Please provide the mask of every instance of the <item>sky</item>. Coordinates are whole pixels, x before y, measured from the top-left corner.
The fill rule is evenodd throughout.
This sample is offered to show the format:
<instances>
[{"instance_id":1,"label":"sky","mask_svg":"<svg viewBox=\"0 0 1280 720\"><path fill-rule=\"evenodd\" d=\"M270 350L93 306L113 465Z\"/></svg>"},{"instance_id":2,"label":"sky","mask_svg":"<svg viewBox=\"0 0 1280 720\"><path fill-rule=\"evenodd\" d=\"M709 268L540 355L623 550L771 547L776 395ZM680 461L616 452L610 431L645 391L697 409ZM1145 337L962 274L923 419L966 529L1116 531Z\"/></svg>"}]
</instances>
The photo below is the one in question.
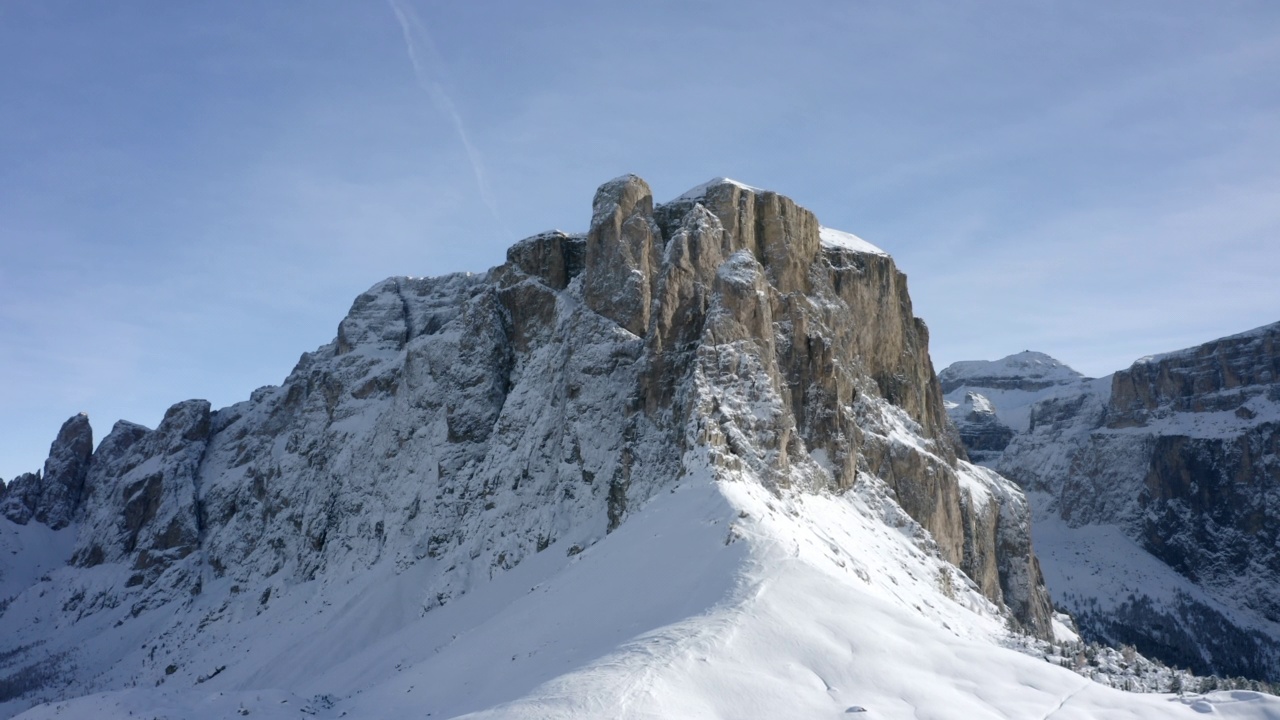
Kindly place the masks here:
<instances>
[{"instance_id":1,"label":"sky","mask_svg":"<svg viewBox=\"0 0 1280 720\"><path fill-rule=\"evenodd\" d=\"M302 353L329 342L355 296L386 276L486 270L518 239L546 229L586 230L595 187L625 172L645 177L661 202L718 175L781 192L815 212L822 224L852 232L890 252L907 275L916 313L930 326L934 365L1039 349L1094 377L1121 369L1140 356L1186 347L1280 320L1280 5L1273 2L1160 0L1102 3L980 0L599 3L299 0L184 3L9 0L0 4L0 449L0 479L39 468L62 421L87 411L99 440L119 418L155 427L171 403L198 396L224 407L285 378Z\"/></svg>"}]
</instances>

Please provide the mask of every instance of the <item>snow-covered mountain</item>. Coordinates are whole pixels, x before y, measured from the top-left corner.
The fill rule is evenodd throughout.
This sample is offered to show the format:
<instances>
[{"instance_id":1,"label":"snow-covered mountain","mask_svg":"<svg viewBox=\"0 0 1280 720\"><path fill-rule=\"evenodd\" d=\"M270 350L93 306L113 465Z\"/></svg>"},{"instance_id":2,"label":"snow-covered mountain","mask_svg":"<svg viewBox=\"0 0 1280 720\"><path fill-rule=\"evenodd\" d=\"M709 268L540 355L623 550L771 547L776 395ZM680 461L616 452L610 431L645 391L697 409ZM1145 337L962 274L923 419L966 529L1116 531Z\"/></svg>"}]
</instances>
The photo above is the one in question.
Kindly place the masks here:
<instances>
[{"instance_id":1,"label":"snow-covered mountain","mask_svg":"<svg viewBox=\"0 0 1280 720\"><path fill-rule=\"evenodd\" d=\"M87 419L73 417L58 435L43 472L15 480L0 495L0 714L28 717L720 717L1101 717L1152 718L1212 711L1231 717L1280 717L1280 699L1242 691L1183 697L1129 694L1082 678L1044 640L1071 636L1051 610L1030 541L1026 500L1009 480L958 458L927 349L927 329L912 313L905 278L887 254L854 236L821 228L812 214L783 196L720 178L659 206L644 181L627 175L599 188L586 235L546 232L513 245L504 264L485 273L385 280L357 299L333 342L305 355L284 382L223 410L198 399L175 404L154 429L120 421L94 450Z\"/></svg>"},{"instance_id":2,"label":"snow-covered mountain","mask_svg":"<svg viewBox=\"0 0 1280 720\"><path fill-rule=\"evenodd\" d=\"M1280 323L1182 351L1140 359L1128 369L1102 379L1072 378L1060 369L1053 385L1033 370L1023 382L1013 374L973 372L980 364L966 363L943 370L952 415L966 444L976 438L976 421L961 413L958 397L989 397L991 419L1016 429L1004 448L975 447L970 454L1027 488L1035 513L1035 544L1056 602L1073 611L1086 635L1116 643L1132 643L1146 653L1198 671L1280 680ZM1027 353L994 363L1005 368Z\"/></svg>"},{"instance_id":3,"label":"snow-covered mountain","mask_svg":"<svg viewBox=\"0 0 1280 720\"><path fill-rule=\"evenodd\" d=\"M1044 399L1074 393L1085 378L1073 369L1043 353L1024 351L996 361L962 361L954 363L941 371L938 376L949 413L963 434L967 422L981 422L995 413L994 421L1014 432L1023 433L1028 430L1031 419L1031 406ZM969 413L976 413L977 417L969 418Z\"/></svg>"}]
</instances>

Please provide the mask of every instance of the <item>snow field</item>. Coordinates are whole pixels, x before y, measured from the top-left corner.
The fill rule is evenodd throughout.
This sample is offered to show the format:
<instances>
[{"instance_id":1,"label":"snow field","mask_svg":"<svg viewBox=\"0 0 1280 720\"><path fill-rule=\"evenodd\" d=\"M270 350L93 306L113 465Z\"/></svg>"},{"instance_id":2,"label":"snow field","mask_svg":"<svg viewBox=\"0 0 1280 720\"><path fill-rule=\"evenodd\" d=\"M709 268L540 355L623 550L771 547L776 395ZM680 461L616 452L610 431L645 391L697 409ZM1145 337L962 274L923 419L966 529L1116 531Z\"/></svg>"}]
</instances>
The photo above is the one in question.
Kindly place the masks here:
<instances>
[{"instance_id":1,"label":"snow field","mask_svg":"<svg viewBox=\"0 0 1280 720\"><path fill-rule=\"evenodd\" d=\"M190 662L208 664L229 655L232 635L248 645L236 665L203 684L111 692L38 707L19 717L165 717L201 720L236 716L242 706L252 717L389 718L837 718L860 706L869 718L1188 718L1210 713L1232 718L1280 718L1280 699L1240 691L1193 698L1130 694L1098 685L1060 667L1002 646L1004 618L953 569L930 554L928 538L891 503L874 477L844 496L773 493L752 480L718 482L693 477L657 497L613 533L572 558L557 544L490 582L419 617L413 611L412 590L430 568L385 572L364 582L292 590L275 609L237 624L211 628L218 641Z\"/></svg>"}]
</instances>

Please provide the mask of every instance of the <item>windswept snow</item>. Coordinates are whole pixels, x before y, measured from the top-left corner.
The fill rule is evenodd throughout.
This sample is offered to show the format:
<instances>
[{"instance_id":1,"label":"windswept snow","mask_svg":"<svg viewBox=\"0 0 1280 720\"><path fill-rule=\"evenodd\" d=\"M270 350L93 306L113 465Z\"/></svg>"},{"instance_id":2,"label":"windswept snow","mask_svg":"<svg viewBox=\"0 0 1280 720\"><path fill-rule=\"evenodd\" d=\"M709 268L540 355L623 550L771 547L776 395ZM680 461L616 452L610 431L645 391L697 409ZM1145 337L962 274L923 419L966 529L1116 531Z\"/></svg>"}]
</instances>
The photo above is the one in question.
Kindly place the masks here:
<instances>
[{"instance_id":1,"label":"windswept snow","mask_svg":"<svg viewBox=\"0 0 1280 720\"><path fill-rule=\"evenodd\" d=\"M888 256L885 251L855 235L846 232L825 227L820 227L820 240L826 246L843 248L857 252Z\"/></svg>"},{"instance_id":2,"label":"windswept snow","mask_svg":"<svg viewBox=\"0 0 1280 720\"><path fill-rule=\"evenodd\" d=\"M718 185L729 184L754 193L763 193L765 191L733 179L725 177L715 177L685 192L673 200L673 202L684 200L695 200L704 197L709 189Z\"/></svg>"}]
</instances>

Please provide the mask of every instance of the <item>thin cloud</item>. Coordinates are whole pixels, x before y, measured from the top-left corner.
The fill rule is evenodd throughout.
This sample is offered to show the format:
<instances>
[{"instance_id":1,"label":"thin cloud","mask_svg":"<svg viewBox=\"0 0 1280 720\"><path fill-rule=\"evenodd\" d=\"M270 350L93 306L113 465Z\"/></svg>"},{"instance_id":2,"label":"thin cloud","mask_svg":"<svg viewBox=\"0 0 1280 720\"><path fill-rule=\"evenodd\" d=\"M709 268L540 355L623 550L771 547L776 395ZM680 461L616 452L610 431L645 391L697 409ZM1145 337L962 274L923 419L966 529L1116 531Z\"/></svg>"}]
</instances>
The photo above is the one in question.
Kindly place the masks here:
<instances>
[{"instance_id":1,"label":"thin cloud","mask_svg":"<svg viewBox=\"0 0 1280 720\"><path fill-rule=\"evenodd\" d=\"M445 90L440 71L441 63L432 38L425 25L411 8L401 0L387 0L401 28L407 52L419 85L439 108L451 121L466 152L481 198L504 233L510 234L498 211L496 202L487 182L480 153L470 139L466 126L453 100ZM424 62L423 55L427 55L430 63Z\"/></svg>"},{"instance_id":2,"label":"thin cloud","mask_svg":"<svg viewBox=\"0 0 1280 720\"><path fill-rule=\"evenodd\" d=\"M1079 92L1063 94L1057 101L1044 107L1010 108L1011 119L938 144L936 152L918 154L915 158L850 183L850 191L861 193L902 189L927 178L968 171L993 160L1030 155L1056 156L1066 139L1077 133L1096 133L1101 126L1117 119L1140 118L1145 124L1160 116L1162 104L1183 95L1188 87L1204 87L1227 78L1246 77L1273 65L1280 56L1280 43L1269 37L1199 54L1188 53L1171 62L1099 78Z\"/></svg>"}]
</instances>

